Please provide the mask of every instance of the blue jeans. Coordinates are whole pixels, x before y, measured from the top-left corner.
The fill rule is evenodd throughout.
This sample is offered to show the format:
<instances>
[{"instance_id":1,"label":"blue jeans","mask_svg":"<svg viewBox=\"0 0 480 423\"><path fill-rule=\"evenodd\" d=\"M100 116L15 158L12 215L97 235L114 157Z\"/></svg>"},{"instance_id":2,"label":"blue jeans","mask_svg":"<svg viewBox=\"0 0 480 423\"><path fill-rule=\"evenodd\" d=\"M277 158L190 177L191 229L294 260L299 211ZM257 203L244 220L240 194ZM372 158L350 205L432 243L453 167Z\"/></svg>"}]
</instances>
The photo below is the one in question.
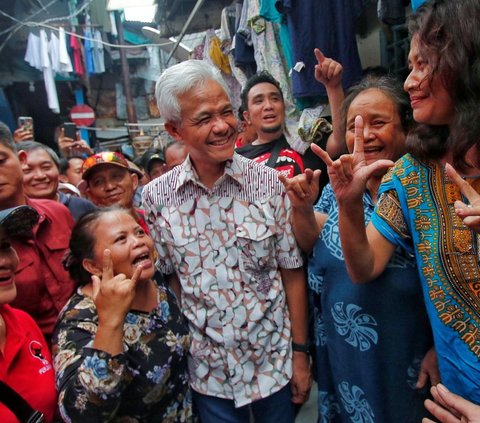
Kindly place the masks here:
<instances>
[{"instance_id":1,"label":"blue jeans","mask_svg":"<svg viewBox=\"0 0 480 423\"><path fill-rule=\"evenodd\" d=\"M246 423L250 422L250 416L253 415L255 423L293 423L295 419L294 405L291 401L291 396L290 383L279 391L267 397L241 407L235 408L234 401L201 394L193 390L193 397L196 408L202 423Z\"/></svg>"}]
</instances>

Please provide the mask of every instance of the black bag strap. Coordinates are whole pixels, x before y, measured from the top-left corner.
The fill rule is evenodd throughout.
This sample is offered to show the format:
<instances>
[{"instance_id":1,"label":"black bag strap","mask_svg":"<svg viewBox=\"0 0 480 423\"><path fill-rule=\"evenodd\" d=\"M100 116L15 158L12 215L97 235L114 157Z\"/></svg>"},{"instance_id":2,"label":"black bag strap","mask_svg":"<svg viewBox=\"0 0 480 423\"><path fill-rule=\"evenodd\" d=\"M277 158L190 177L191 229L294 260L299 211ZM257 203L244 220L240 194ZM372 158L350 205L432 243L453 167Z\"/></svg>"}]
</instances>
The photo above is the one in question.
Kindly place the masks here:
<instances>
[{"instance_id":1,"label":"black bag strap","mask_svg":"<svg viewBox=\"0 0 480 423\"><path fill-rule=\"evenodd\" d=\"M43 414L38 411L34 410L22 396L17 393L17 392L2 381L0 381L0 401L3 403L14 413L21 423L37 423L44 422Z\"/></svg>"},{"instance_id":2,"label":"black bag strap","mask_svg":"<svg viewBox=\"0 0 480 423\"><path fill-rule=\"evenodd\" d=\"M282 150L282 139L276 139L278 140L274 141L274 145L270 153L270 156L268 160L265 164L267 166L273 168L275 168L276 163L281 150Z\"/></svg>"}]
</instances>

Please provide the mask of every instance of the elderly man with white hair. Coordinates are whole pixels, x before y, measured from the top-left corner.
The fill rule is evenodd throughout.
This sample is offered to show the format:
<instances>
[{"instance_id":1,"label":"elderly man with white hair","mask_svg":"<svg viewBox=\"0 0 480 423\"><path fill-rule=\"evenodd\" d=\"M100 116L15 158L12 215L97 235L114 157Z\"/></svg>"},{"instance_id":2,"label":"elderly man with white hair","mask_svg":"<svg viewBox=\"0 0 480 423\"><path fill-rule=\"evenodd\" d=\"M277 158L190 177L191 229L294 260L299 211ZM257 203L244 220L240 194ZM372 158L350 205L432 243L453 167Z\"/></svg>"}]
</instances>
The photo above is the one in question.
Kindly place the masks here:
<instances>
[{"instance_id":1,"label":"elderly man with white hair","mask_svg":"<svg viewBox=\"0 0 480 423\"><path fill-rule=\"evenodd\" d=\"M300 404L308 398L311 383L307 339L307 307L306 279L302 265L302 258L289 223L290 205L276 171L240 156L234 152L237 122L225 85L218 71L204 62L189 59L166 70L159 78L156 88L157 102L167 130L175 139L182 140L189 154L183 163L150 183L144 188L143 199L148 223L158 251L158 269L168 276L172 287L176 291L192 335L190 367L191 384L200 418L205 422L247 422L251 412L258 423L285 423L294 421L294 403Z\"/></svg>"}]
</instances>

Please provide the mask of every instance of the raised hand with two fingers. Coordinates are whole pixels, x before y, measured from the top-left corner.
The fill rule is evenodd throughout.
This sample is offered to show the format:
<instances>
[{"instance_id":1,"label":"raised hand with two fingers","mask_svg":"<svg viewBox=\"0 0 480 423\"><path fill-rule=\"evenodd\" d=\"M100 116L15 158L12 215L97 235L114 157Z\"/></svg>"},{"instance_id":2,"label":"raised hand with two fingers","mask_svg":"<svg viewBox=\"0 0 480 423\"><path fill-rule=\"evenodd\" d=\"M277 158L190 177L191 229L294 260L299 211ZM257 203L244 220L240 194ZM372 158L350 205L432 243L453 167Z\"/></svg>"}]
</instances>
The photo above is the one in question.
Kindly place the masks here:
<instances>
[{"instance_id":1,"label":"raised hand with two fingers","mask_svg":"<svg viewBox=\"0 0 480 423\"><path fill-rule=\"evenodd\" d=\"M364 194L367 184L368 179L377 172L386 170L394 165L393 161L382 159L367 165L364 150L364 126L362 116L356 116L355 121L355 125L354 148L353 153L340 156L337 160L333 161L327 152L317 145L312 144L311 149L316 154L325 162L332 187L334 191L338 203L347 203L351 201L358 201Z\"/></svg>"}]
</instances>

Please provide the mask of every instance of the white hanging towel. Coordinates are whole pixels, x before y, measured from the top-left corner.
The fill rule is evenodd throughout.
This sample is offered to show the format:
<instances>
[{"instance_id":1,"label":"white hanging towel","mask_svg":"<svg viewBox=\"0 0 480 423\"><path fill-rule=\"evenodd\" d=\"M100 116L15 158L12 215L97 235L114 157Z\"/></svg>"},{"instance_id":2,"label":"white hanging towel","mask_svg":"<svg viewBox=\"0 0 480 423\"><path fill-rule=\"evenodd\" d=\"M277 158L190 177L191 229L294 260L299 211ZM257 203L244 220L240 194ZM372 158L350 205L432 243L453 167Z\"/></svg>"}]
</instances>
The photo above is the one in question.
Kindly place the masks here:
<instances>
[{"instance_id":1,"label":"white hanging towel","mask_svg":"<svg viewBox=\"0 0 480 423\"><path fill-rule=\"evenodd\" d=\"M70 57L68 53L65 32L63 27L59 27L59 53L60 73L65 74L73 72L73 68Z\"/></svg>"},{"instance_id":2,"label":"white hanging towel","mask_svg":"<svg viewBox=\"0 0 480 423\"><path fill-rule=\"evenodd\" d=\"M40 48L40 38L31 32L28 37L26 53L24 59L31 66L37 69L41 69Z\"/></svg>"},{"instance_id":3,"label":"white hanging towel","mask_svg":"<svg viewBox=\"0 0 480 423\"><path fill-rule=\"evenodd\" d=\"M54 73L59 73L60 69L59 48L59 40L57 36L53 31L48 42L51 67Z\"/></svg>"},{"instance_id":4,"label":"white hanging towel","mask_svg":"<svg viewBox=\"0 0 480 423\"><path fill-rule=\"evenodd\" d=\"M48 49L49 45L47 35L44 30L40 30L40 37L30 32L27 43L27 48L24 60L33 67L43 72L44 80L47 96L49 108L55 113L60 113L58 98L50 59Z\"/></svg>"},{"instance_id":5,"label":"white hanging towel","mask_svg":"<svg viewBox=\"0 0 480 423\"><path fill-rule=\"evenodd\" d=\"M40 30L40 51L41 69L43 73L49 108L55 113L60 113L58 98L57 92L54 79L54 74L50 60L48 49L48 39L45 30Z\"/></svg>"}]
</instances>

